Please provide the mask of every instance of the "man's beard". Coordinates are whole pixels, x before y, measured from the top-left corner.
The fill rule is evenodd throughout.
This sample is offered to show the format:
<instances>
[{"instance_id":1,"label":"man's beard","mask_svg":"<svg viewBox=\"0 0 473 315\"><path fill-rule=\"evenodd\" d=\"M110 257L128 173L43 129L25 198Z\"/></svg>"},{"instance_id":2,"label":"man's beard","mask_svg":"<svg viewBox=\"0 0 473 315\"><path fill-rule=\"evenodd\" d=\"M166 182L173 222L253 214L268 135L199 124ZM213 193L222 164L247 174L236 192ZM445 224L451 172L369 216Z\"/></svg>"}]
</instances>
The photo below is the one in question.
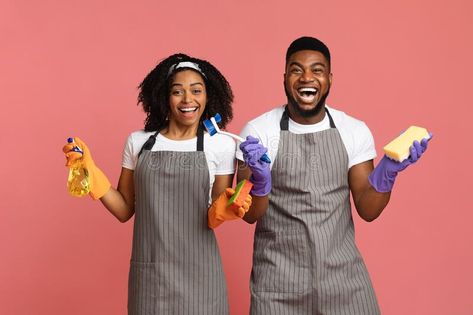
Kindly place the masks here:
<instances>
[{"instance_id":1,"label":"man's beard","mask_svg":"<svg viewBox=\"0 0 473 315\"><path fill-rule=\"evenodd\" d=\"M330 86L327 91L321 98L313 109L305 110L301 108L293 96L289 93L287 89L286 84L284 84L285 93L287 97L288 103L289 106L300 116L304 118L309 118L318 115L322 110L325 106L325 102L327 97L328 97L330 90Z\"/></svg>"}]
</instances>

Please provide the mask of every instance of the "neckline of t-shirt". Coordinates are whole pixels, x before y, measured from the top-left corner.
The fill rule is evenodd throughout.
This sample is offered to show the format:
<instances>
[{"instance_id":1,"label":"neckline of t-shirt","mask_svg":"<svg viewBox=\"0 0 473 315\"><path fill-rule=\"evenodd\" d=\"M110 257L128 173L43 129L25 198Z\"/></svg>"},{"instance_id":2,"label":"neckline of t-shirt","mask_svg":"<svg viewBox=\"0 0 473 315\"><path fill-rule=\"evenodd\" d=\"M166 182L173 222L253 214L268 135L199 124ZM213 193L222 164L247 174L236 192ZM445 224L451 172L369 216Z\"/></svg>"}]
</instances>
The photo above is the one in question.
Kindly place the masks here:
<instances>
[{"instance_id":1,"label":"neckline of t-shirt","mask_svg":"<svg viewBox=\"0 0 473 315\"><path fill-rule=\"evenodd\" d=\"M157 140L158 140L169 143L182 143L180 144L192 143L196 141L197 140L197 136L194 137L189 139L181 140L176 140L170 139L160 133L158 133ZM208 133L204 133L204 138L208 137Z\"/></svg>"},{"instance_id":2,"label":"neckline of t-shirt","mask_svg":"<svg viewBox=\"0 0 473 315\"><path fill-rule=\"evenodd\" d=\"M301 124L296 122L289 117L289 122L290 126L295 128L296 129L313 129L322 128L330 124L328 115L326 114L322 121L319 122L314 124Z\"/></svg>"}]
</instances>

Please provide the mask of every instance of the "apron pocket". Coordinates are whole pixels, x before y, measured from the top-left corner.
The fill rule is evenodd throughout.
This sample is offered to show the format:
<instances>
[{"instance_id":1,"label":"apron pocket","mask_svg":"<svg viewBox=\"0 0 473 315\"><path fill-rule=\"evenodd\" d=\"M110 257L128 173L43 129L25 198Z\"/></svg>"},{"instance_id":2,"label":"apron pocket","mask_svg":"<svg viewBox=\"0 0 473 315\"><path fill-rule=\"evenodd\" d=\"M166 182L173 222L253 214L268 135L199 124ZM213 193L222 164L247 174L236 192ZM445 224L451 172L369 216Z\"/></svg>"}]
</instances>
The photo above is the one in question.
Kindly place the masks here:
<instances>
[{"instance_id":1,"label":"apron pocket","mask_svg":"<svg viewBox=\"0 0 473 315\"><path fill-rule=\"evenodd\" d=\"M309 286L310 269L309 250L305 232L296 230L297 231L285 231L277 233L271 232L260 232L255 235L253 262L253 266L251 278L251 287L254 292L298 293L302 293L306 292Z\"/></svg>"},{"instance_id":2,"label":"apron pocket","mask_svg":"<svg viewBox=\"0 0 473 315\"><path fill-rule=\"evenodd\" d=\"M130 267L128 287L128 309L131 314L139 313L140 314L150 314L154 311L157 304L158 294L158 289L156 263L148 263L131 261Z\"/></svg>"}]
</instances>

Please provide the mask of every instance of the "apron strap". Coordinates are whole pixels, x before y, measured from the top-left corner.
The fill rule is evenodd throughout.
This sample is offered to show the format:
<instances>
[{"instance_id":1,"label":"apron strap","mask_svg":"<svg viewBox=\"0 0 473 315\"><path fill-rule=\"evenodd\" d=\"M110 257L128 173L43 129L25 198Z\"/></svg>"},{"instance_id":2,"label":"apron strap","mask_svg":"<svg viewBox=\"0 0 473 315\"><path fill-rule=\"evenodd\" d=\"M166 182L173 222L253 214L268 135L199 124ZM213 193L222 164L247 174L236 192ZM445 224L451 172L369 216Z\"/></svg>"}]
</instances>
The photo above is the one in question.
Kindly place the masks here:
<instances>
[{"instance_id":1,"label":"apron strap","mask_svg":"<svg viewBox=\"0 0 473 315\"><path fill-rule=\"evenodd\" d=\"M282 116L280 122L280 129L283 130L287 131L288 129L289 118L288 113L288 106L286 105Z\"/></svg>"},{"instance_id":2,"label":"apron strap","mask_svg":"<svg viewBox=\"0 0 473 315\"><path fill-rule=\"evenodd\" d=\"M329 118L330 126L330 128L336 128L336 127L333 120L331 115L328 109L325 107L326 112Z\"/></svg>"},{"instance_id":3,"label":"apron strap","mask_svg":"<svg viewBox=\"0 0 473 315\"><path fill-rule=\"evenodd\" d=\"M203 151L204 149L204 132L203 127L199 126L197 132L197 151Z\"/></svg>"},{"instance_id":4,"label":"apron strap","mask_svg":"<svg viewBox=\"0 0 473 315\"><path fill-rule=\"evenodd\" d=\"M151 150L154 145L156 141L156 138L159 133L160 130L159 130L154 133L154 134L150 136L146 142L145 142L140 151L138 155L138 159L139 158L143 151L146 150Z\"/></svg>"},{"instance_id":5,"label":"apron strap","mask_svg":"<svg viewBox=\"0 0 473 315\"><path fill-rule=\"evenodd\" d=\"M283 130L287 131L288 129L289 123L288 106L286 105L282 116L280 122L280 129ZM329 118L330 128L336 128L336 127L332 118L332 117L329 112L327 107L325 107L325 111L327 114Z\"/></svg>"}]
</instances>

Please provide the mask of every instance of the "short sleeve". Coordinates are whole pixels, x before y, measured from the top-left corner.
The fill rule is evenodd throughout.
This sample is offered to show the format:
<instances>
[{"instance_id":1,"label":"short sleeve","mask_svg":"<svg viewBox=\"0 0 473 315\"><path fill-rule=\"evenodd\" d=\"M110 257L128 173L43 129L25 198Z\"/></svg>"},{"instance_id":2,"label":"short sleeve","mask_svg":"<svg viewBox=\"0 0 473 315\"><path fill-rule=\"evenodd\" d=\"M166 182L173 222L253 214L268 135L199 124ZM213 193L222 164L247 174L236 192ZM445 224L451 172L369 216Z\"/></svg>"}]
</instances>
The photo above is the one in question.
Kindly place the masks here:
<instances>
[{"instance_id":1,"label":"short sleeve","mask_svg":"<svg viewBox=\"0 0 473 315\"><path fill-rule=\"evenodd\" d=\"M217 159L218 161L215 172L215 175L226 175L235 173L235 156L236 144L234 140L228 137L222 137L222 142L220 147L217 153Z\"/></svg>"},{"instance_id":2,"label":"short sleeve","mask_svg":"<svg viewBox=\"0 0 473 315\"><path fill-rule=\"evenodd\" d=\"M354 135L354 139L353 155L349 162L349 168L354 165L376 158L376 153L374 139L371 132L368 127L363 121L356 129L356 133Z\"/></svg>"},{"instance_id":3,"label":"short sleeve","mask_svg":"<svg viewBox=\"0 0 473 315\"><path fill-rule=\"evenodd\" d=\"M122 167L132 170L134 170L136 166L137 158L136 156L137 154L134 149L134 143L133 134L130 134L126 142L123 150L122 159Z\"/></svg>"}]
</instances>

